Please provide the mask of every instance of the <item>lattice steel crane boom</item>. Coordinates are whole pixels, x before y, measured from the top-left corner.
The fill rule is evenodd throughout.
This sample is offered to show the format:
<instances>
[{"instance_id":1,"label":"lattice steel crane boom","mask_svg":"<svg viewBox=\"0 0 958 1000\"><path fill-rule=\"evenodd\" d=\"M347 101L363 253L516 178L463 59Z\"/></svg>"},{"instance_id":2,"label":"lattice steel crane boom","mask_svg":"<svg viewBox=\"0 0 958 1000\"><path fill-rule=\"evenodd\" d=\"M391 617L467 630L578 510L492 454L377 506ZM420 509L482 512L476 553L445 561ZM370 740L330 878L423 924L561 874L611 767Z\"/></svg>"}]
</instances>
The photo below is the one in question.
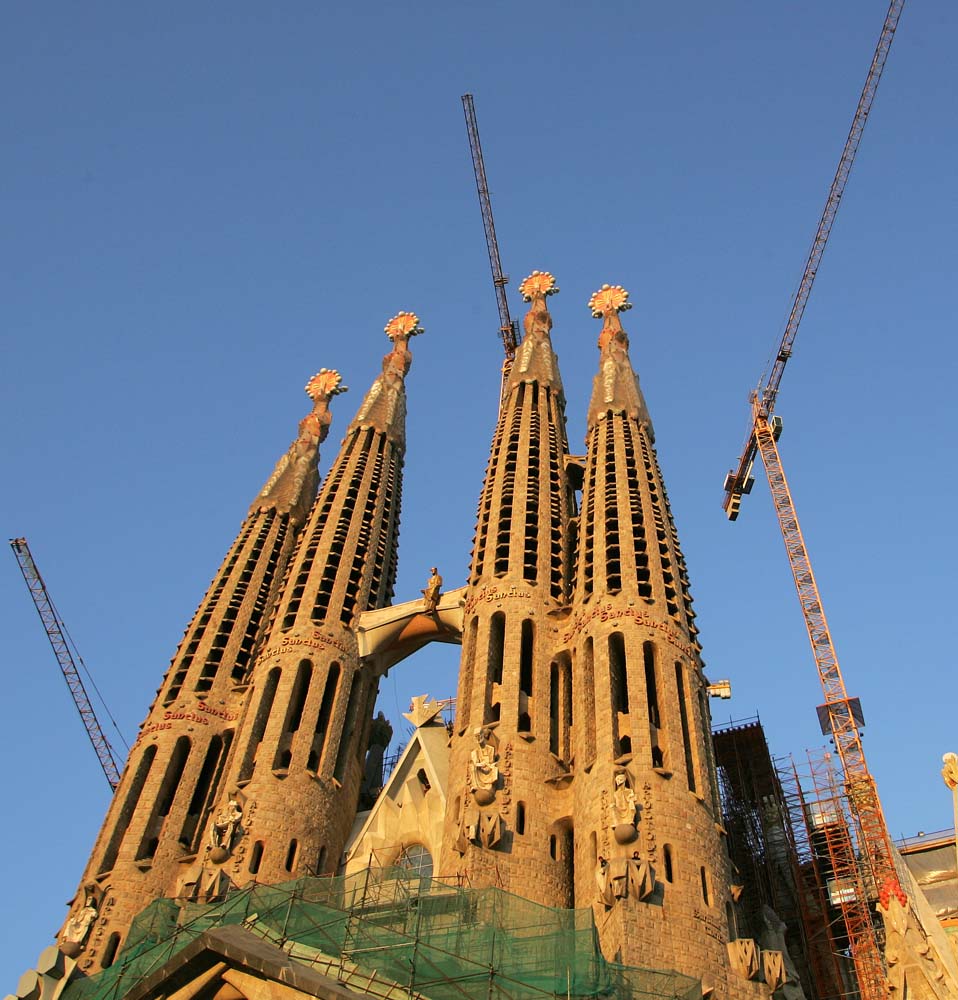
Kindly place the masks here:
<instances>
[{"instance_id":1,"label":"lattice steel crane boom","mask_svg":"<svg viewBox=\"0 0 958 1000\"><path fill-rule=\"evenodd\" d=\"M66 627L55 608L24 537L9 540L19 566L69 689L111 789L115 791L120 779L120 767L113 750L103 731L89 698L77 667L77 660L82 664L82 658L72 650Z\"/></svg>"},{"instance_id":2,"label":"lattice steel crane boom","mask_svg":"<svg viewBox=\"0 0 958 1000\"><path fill-rule=\"evenodd\" d=\"M784 369L791 355L798 330L844 191L877 89L905 0L891 0L881 33L825 205L779 347L770 371L763 373L764 383L753 394L769 417L773 412ZM736 468L729 471L724 484L725 494L723 505L729 520L737 519L742 496L750 492L754 480L751 474L756 451L756 435L751 426Z\"/></svg>"},{"instance_id":3,"label":"lattice steel crane boom","mask_svg":"<svg viewBox=\"0 0 958 1000\"><path fill-rule=\"evenodd\" d=\"M488 253L500 319L500 331L505 351L507 371L514 357L518 344L518 324L511 319L505 289L509 279L503 274L482 153L472 94L466 94L461 97L464 110Z\"/></svg>"},{"instance_id":4,"label":"lattice steel crane boom","mask_svg":"<svg viewBox=\"0 0 958 1000\"><path fill-rule=\"evenodd\" d=\"M905 0L891 0L865 83L775 360L763 384L752 395L752 423L737 470L730 471L725 482L725 510L730 520L737 518L742 495L749 492L753 481L751 472L756 452L762 457L825 699L820 711L823 730L831 733L841 766L843 783L859 833L859 845L865 870L872 884L884 893L894 892L902 898L894 863L891 842L873 778L868 768L859 730L862 721L858 700L849 698L776 442L781 431L781 419L772 416L785 366L791 355L797 332L841 199ZM883 960L875 934L867 896L867 879L860 879L856 890L840 893L839 899L863 1000L883 1000L886 994ZM847 862L829 838L828 845L834 867Z\"/></svg>"}]
</instances>

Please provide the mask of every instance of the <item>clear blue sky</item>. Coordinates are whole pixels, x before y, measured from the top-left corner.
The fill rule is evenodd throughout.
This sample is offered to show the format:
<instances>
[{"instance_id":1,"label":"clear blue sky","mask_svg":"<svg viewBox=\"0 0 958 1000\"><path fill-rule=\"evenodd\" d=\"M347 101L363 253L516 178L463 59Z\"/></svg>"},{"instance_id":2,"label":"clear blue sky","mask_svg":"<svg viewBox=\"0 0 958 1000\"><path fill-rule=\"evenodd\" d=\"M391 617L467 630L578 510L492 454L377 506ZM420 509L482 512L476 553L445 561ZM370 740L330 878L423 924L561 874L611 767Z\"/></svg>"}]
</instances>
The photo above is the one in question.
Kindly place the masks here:
<instances>
[{"instance_id":1,"label":"clear blue sky","mask_svg":"<svg viewBox=\"0 0 958 1000\"><path fill-rule=\"evenodd\" d=\"M517 282L534 268L553 270L563 291L551 303L568 399L572 449L581 447L598 328L585 303L602 282L625 284L636 306L626 318L690 572L709 676L732 678L734 700L713 705L717 717L762 715L774 754L822 744L814 709L821 695L766 486L760 481L736 525L724 520L720 487L747 430L747 398L779 336L885 13L884 1L559 3L7 4L0 48L2 127L0 258L4 536L27 535L61 612L130 740L187 622L253 498L309 406L301 386L321 366L340 368L353 391L336 400L324 471L387 346L382 325L399 309L417 310L427 331L414 346L397 600L414 598L435 563L451 588L464 580L496 403L500 357L496 316L459 97L474 92L514 312ZM941 752L958 749L952 627L956 556L954 519L956 138L956 5L934 0L908 5L780 397L784 456L851 693L863 699L867 749L894 835L946 827L951 801L938 773ZM0 947L0 987L6 993L58 929L107 805L107 790L10 553L0 573L3 803L0 868L9 917ZM383 684L380 707L396 721L414 693L454 694L455 650L445 647L402 664Z\"/></svg>"}]
</instances>

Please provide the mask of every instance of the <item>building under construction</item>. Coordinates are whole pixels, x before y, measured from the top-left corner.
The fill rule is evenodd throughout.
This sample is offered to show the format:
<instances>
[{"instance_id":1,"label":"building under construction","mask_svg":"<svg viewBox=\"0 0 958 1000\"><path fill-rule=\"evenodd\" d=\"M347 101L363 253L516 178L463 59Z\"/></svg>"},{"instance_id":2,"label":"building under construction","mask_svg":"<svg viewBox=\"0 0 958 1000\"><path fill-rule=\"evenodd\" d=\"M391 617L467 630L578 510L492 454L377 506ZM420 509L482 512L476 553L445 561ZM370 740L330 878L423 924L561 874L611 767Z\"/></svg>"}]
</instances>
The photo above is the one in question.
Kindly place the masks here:
<instances>
[{"instance_id":1,"label":"building under construction","mask_svg":"<svg viewBox=\"0 0 958 1000\"><path fill-rule=\"evenodd\" d=\"M467 584L449 591L435 568L417 600L394 603L406 433L406 393L420 317L401 311L385 324L390 348L348 424L328 475L320 482L318 460L342 387L339 373L323 369L306 384L312 407L258 493L175 652L116 784L115 794L54 946L18 984L19 1000L296 1000L301 997L604 997L877 999L892 990L924 1000L958 998L958 963L941 925L891 844L861 745L856 702L845 690L778 453L774 398L901 10L892 5L771 380L756 396L744 459L727 480L727 512L735 518L757 454L766 468L825 694L823 717L835 756L802 770L771 759L757 719L712 732L710 697L723 692L705 674L686 566L656 451L653 422L631 360L625 287L606 284L560 319L558 335L574 346L599 337L591 398L571 401L586 412L586 452L573 454L567 439L565 394L553 341L554 276L535 270L518 287L528 307L519 330L508 314L472 101L465 108L506 351L500 399L479 499ZM389 725L375 712L380 683L390 669L433 641L462 646L454 716L422 696L409 709L414 733L387 777L381 769ZM43 618L45 588L24 557L20 559ZM43 621L56 647L56 613ZM583 333L585 305L598 325Z\"/></svg>"}]
</instances>

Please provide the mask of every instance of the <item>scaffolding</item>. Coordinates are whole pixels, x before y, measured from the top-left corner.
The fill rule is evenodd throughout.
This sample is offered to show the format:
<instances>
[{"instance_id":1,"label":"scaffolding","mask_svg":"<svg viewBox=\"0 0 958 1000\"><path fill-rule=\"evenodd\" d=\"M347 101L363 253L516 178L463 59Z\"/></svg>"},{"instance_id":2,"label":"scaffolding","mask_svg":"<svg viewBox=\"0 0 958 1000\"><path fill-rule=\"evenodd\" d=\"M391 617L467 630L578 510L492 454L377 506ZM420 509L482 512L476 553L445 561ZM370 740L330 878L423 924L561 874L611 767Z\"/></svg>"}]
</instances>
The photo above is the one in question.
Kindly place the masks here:
<instances>
[{"instance_id":1,"label":"scaffolding","mask_svg":"<svg viewBox=\"0 0 958 1000\"><path fill-rule=\"evenodd\" d=\"M800 886L784 793L770 755L760 719L756 717L732 722L712 732L722 803L723 823L727 832L729 852L736 871L735 880L741 887L735 915L737 936L760 939L765 932L764 907L772 909L785 926L786 947L798 971L807 996L819 996L818 979L808 954L805 914L801 904Z\"/></svg>"},{"instance_id":2,"label":"scaffolding","mask_svg":"<svg viewBox=\"0 0 958 1000\"><path fill-rule=\"evenodd\" d=\"M171 899L156 900L137 917L113 967L69 985L63 1000L119 1000L135 985L157 971L204 932L228 925L240 925L282 950L285 956L340 982L354 992L392 1000L417 997L432 1000L531 1000L614 997L624 1000L701 1000L701 982L672 971L638 969L609 962L601 954L591 909L548 908L495 888L473 889L444 883L400 868L370 868L354 875L305 878L279 885L233 889L220 901L205 903Z\"/></svg>"},{"instance_id":3,"label":"scaffolding","mask_svg":"<svg viewBox=\"0 0 958 1000\"><path fill-rule=\"evenodd\" d=\"M822 982L822 999L841 996L876 996L885 990L882 926L874 911L878 895L863 846L863 835L846 787L837 771L834 755L825 749L807 755L807 763L801 774L793 760L779 762L779 777L785 790L798 862L805 889L801 895L816 944L813 950L818 971L816 980Z\"/></svg>"}]
</instances>

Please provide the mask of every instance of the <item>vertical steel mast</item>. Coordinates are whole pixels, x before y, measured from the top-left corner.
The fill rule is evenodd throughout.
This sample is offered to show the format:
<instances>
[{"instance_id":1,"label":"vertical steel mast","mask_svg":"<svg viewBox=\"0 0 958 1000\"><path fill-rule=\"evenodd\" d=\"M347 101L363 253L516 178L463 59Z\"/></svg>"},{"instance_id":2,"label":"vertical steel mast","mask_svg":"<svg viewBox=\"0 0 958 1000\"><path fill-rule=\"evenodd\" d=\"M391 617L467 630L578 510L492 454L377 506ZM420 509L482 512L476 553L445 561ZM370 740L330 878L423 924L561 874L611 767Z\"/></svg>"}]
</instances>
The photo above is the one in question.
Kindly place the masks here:
<instances>
[{"instance_id":1,"label":"vertical steel mast","mask_svg":"<svg viewBox=\"0 0 958 1000\"><path fill-rule=\"evenodd\" d=\"M503 274L480 141L472 94L464 94L461 99L463 105L489 259L497 301L500 321L500 332L505 352L503 371L503 387L510 370L519 340L517 322L511 319L505 289L509 279Z\"/></svg>"}]
</instances>

